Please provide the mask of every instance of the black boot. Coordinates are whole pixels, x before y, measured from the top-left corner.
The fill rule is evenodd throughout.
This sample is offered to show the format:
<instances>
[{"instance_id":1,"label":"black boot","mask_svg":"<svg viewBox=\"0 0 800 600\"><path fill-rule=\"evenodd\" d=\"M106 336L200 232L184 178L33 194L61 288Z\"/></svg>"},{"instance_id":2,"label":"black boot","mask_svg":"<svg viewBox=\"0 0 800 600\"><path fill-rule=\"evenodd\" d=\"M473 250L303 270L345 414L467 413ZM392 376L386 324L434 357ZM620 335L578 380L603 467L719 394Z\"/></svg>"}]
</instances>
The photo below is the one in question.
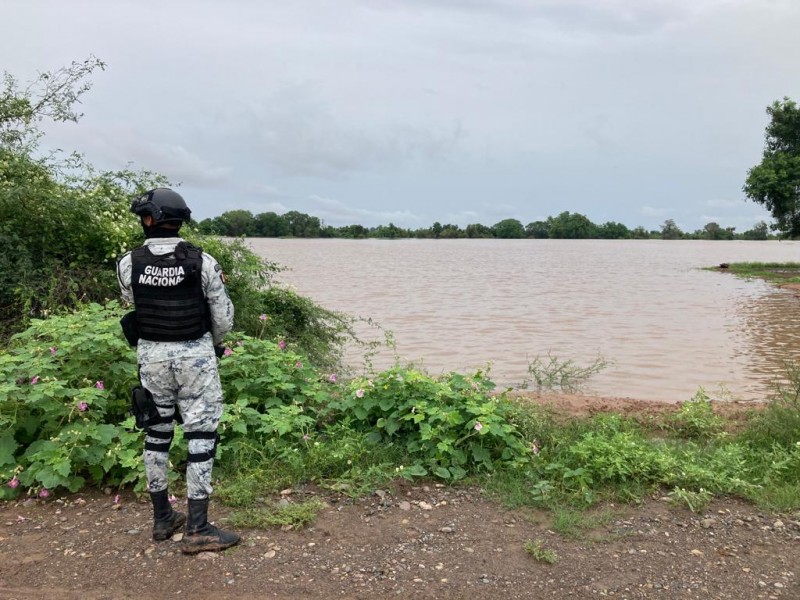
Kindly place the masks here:
<instances>
[{"instance_id":1,"label":"black boot","mask_svg":"<svg viewBox=\"0 0 800 600\"><path fill-rule=\"evenodd\" d=\"M221 530L208 523L207 518L208 505L209 499L188 499L188 520L184 537L181 544L181 551L186 554L194 554L206 551L219 551L237 544L241 538L238 534Z\"/></svg>"},{"instance_id":2,"label":"black boot","mask_svg":"<svg viewBox=\"0 0 800 600\"><path fill-rule=\"evenodd\" d=\"M173 510L169 501L167 489L157 492L151 492L150 494L154 512L153 541L163 541L169 539L177 529L183 526L186 521L186 515L180 512Z\"/></svg>"}]
</instances>

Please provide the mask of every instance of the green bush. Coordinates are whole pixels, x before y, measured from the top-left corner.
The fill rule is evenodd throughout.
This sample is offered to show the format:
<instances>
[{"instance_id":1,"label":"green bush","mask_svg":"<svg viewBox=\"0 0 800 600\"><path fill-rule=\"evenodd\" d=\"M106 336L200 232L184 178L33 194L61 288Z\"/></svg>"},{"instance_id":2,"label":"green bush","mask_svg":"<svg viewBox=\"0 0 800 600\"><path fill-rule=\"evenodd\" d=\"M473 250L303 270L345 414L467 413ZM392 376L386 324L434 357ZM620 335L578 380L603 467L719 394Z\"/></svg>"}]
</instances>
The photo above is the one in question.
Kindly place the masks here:
<instances>
[{"instance_id":1,"label":"green bush","mask_svg":"<svg viewBox=\"0 0 800 600\"><path fill-rule=\"evenodd\" d=\"M787 381L777 386L776 393L766 406L754 412L745 435L746 439L756 444L770 446L776 443L788 449L800 440L800 367L793 365L787 365Z\"/></svg>"},{"instance_id":2,"label":"green bush","mask_svg":"<svg viewBox=\"0 0 800 600\"><path fill-rule=\"evenodd\" d=\"M359 378L352 381L340 399L331 405L334 409L353 418L356 424L372 430L372 440L383 445L399 444L415 462L400 469L400 474L408 477L430 475L447 480L460 480L470 472L491 471L498 466L520 466L527 462L531 452L516 428L507 418L511 414L509 401L503 396L493 396L495 385L480 372L470 376L452 373L436 378L410 368L396 367L376 374L374 380Z\"/></svg>"},{"instance_id":3,"label":"green bush","mask_svg":"<svg viewBox=\"0 0 800 600\"><path fill-rule=\"evenodd\" d=\"M0 477L34 492L62 487L76 492L88 481L94 483L107 482L121 484L137 480L140 471L141 437L122 426L127 417L127 394L136 377L135 355L120 335L118 319L122 311L114 304L108 309L92 303L79 314L34 321L29 329L13 338L7 351L0 354ZM5 498L18 492L15 487L3 486L1 493Z\"/></svg>"},{"instance_id":4,"label":"green bush","mask_svg":"<svg viewBox=\"0 0 800 600\"><path fill-rule=\"evenodd\" d=\"M683 403L677 411L668 419L674 429L680 436L691 439L712 438L722 433L724 424L722 418L715 414L709 397L701 387L692 399Z\"/></svg>"}]
</instances>

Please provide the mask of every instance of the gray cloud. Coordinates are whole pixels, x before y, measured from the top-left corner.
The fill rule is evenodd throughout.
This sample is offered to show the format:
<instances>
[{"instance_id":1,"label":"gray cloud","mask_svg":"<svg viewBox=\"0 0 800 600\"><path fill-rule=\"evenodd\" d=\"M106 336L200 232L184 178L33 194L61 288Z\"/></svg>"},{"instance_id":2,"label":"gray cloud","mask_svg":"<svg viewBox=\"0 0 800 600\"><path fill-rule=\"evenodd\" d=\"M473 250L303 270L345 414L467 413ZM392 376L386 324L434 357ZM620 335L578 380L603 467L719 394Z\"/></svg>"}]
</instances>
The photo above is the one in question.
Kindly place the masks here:
<instances>
[{"instance_id":1,"label":"gray cloud","mask_svg":"<svg viewBox=\"0 0 800 600\"><path fill-rule=\"evenodd\" d=\"M611 220L654 228L670 217L693 229L704 226L706 212L719 215L721 225L765 213L741 197L741 187L748 168L760 160L767 104L785 95L800 98L800 4L789 0L559 0L415 0L266 3L254 0L115 3L7 0L0 26L0 46L5 68L22 79L94 53L108 63L81 107L87 116L80 124L57 129L45 142L82 153L103 168L140 167L160 171L184 185L208 216L246 206L328 211L321 218L424 224L455 221L492 223L511 216L525 222L568 211L581 212L597 222ZM314 203L311 197L341 199L339 206Z\"/></svg>"},{"instance_id":2,"label":"gray cloud","mask_svg":"<svg viewBox=\"0 0 800 600\"><path fill-rule=\"evenodd\" d=\"M339 226L354 224L359 224L367 226L374 226L391 222L397 225L407 226L412 223L420 224L420 218L416 215L409 211L378 211L348 206L338 200L316 196L312 196L307 199L312 214L320 217L328 224Z\"/></svg>"},{"instance_id":3,"label":"gray cloud","mask_svg":"<svg viewBox=\"0 0 800 600\"><path fill-rule=\"evenodd\" d=\"M463 133L456 124L448 131L434 131L398 122L372 124L338 114L335 107L323 100L309 84L282 87L259 103L253 103L240 113L228 117L226 130L234 146L239 139L248 139L248 144L264 166L282 175L340 178L354 171L372 171L409 162L445 160L457 146Z\"/></svg>"},{"instance_id":4,"label":"gray cloud","mask_svg":"<svg viewBox=\"0 0 800 600\"><path fill-rule=\"evenodd\" d=\"M233 168L228 165L219 165L181 145L148 136L128 125L110 126L102 130L86 125L65 124L51 127L51 140L61 141L60 147L67 147L68 142L73 142L84 152L96 158L95 162L101 167L112 169L127 165L137 168L145 168L157 166L157 171L167 176L171 181L189 186L212 187L221 187L230 184Z\"/></svg>"}]
</instances>

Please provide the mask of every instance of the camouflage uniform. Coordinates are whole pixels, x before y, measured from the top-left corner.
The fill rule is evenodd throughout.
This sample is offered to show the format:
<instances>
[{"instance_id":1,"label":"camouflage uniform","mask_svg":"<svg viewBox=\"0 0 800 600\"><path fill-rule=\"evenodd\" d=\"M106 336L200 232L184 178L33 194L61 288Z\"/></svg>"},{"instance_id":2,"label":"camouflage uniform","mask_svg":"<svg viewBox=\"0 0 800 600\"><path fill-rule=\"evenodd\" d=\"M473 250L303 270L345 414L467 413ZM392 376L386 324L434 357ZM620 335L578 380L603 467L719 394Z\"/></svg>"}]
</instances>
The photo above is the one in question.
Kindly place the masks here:
<instances>
[{"instance_id":1,"label":"camouflage uniform","mask_svg":"<svg viewBox=\"0 0 800 600\"><path fill-rule=\"evenodd\" d=\"M187 466L187 481L188 499L205 499L212 493L211 478L216 431L222 414L223 399L214 348L233 327L234 309L225 289L220 266L212 256L202 253L202 287L209 310L212 330L194 341L164 342L141 339L138 344L138 361L142 385L151 392L162 417L174 417L176 403L183 421L183 431L188 440L189 454L194 456ZM149 492L158 492L166 489L169 452L174 426L174 421L155 425L148 429L143 456ZM133 303L134 299L131 285L132 261L130 251L120 259L117 266L117 275L123 299ZM149 238L144 243L154 255L171 254L182 238Z\"/></svg>"}]
</instances>

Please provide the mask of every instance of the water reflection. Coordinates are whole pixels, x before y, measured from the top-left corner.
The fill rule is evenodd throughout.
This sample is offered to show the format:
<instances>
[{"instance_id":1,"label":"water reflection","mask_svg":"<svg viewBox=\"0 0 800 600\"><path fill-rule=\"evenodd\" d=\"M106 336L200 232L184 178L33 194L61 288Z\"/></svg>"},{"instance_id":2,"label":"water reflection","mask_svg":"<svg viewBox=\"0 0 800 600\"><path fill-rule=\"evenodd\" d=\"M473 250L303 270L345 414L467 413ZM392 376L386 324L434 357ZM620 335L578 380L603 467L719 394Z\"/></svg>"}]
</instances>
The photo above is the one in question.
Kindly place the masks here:
<instances>
[{"instance_id":1,"label":"water reflection","mask_svg":"<svg viewBox=\"0 0 800 600\"><path fill-rule=\"evenodd\" d=\"M491 362L493 378L499 385L516 386L526 378L529 359L549 353L587 365L600 355L613 364L591 380L591 393L675 401L690 398L700 385L713 392L723 385L735 399L761 399L768 393L775 375L782 373L784 361L793 359L800 348L800 319L797 315L797 296L759 281L744 281L727 274L698 269L723 262L794 260L798 244L783 242L693 242L572 240L418 240L382 241L250 239L256 253L291 268L278 277L326 307L374 319L395 334L400 358L421 363L431 372L482 368ZM387 351L374 359L379 369L393 363L394 353ZM366 326L361 332L375 336Z\"/></svg>"},{"instance_id":2,"label":"water reflection","mask_svg":"<svg viewBox=\"0 0 800 600\"><path fill-rule=\"evenodd\" d=\"M747 368L754 380L761 382L786 382L787 368L791 368L800 358L797 352L800 346L800 292L788 289L773 289L758 298L744 301L739 308L744 324L740 332L740 344L737 348L737 355L747 359Z\"/></svg>"}]
</instances>

